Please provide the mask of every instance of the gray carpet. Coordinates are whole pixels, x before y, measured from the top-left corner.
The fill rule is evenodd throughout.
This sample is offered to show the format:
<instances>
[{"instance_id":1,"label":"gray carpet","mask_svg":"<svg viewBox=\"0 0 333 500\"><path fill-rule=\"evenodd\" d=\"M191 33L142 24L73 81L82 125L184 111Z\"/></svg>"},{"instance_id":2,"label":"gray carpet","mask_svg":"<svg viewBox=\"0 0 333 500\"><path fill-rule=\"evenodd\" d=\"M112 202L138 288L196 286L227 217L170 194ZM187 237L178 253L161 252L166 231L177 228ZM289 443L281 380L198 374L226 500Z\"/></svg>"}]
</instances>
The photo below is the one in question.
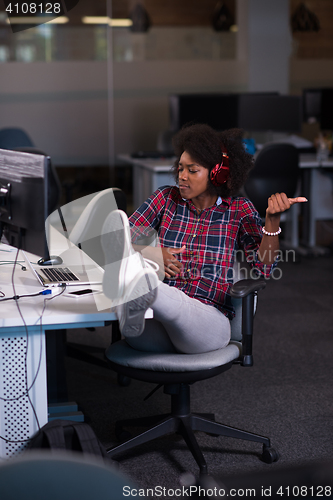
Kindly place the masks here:
<instances>
[{"instance_id":1,"label":"gray carpet","mask_svg":"<svg viewBox=\"0 0 333 500\"><path fill-rule=\"evenodd\" d=\"M270 281L264 291L260 293L255 323L254 349L255 355L253 369L236 366L215 378L195 384L191 388L193 412L214 412L217 421L267 436L280 455L280 461L269 466L260 460L261 444L221 437L217 438L197 432L197 438L208 464L209 473L214 477L226 475L261 471L263 475L267 472L333 458L333 257L303 258L299 263L281 263L282 279ZM169 412L169 397L160 390L144 403L143 398L152 388L151 384L134 381L127 387L119 387L115 372L68 357L66 361L69 399L77 401L91 426L105 446L115 445L114 424L117 419ZM117 457L121 470L130 476L142 488L164 487L177 488L183 480L183 474L189 471L198 477L198 466L180 436L172 435L152 442ZM103 331L88 334L103 337Z\"/></svg>"}]
</instances>

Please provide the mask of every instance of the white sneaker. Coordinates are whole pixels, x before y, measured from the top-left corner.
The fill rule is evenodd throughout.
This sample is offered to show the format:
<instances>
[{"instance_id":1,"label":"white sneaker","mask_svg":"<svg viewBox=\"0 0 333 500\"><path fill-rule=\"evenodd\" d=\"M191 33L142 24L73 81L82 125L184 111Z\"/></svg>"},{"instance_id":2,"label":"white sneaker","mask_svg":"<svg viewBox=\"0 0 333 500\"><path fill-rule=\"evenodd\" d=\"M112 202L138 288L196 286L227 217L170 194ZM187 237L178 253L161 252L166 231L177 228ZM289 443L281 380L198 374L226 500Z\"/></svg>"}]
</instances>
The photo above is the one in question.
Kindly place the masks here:
<instances>
[{"instance_id":1,"label":"white sneaker","mask_svg":"<svg viewBox=\"0 0 333 500\"><path fill-rule=\"evenodd\" d=\"M145 323L145 311L149 308L156 298L158 283L159 283L158 278L155 272L149 269L144 269L138 273L134 279L126 288L122 303L116 307L116 313L118 318L120 331L124 337L132 337L141 335L144 329Z\"/></svg>"},{"instance_id":2,"label":"white sneaker","mask_svg":"<svg viewBox=\"0 0 333 500\"><path fill-rule=\"evenodd\" d=\"M141 254L133 249L131 242L130 228L127 216L122 210L114 210L108 216L103 224L101 241L105 257L105 270L103 280L103 292L109 298L115 301L115 305L123 302L126 288L143 269L149 269L156 273L160 267L154 262L143 258Z\"/></svg>"}]
</instances>

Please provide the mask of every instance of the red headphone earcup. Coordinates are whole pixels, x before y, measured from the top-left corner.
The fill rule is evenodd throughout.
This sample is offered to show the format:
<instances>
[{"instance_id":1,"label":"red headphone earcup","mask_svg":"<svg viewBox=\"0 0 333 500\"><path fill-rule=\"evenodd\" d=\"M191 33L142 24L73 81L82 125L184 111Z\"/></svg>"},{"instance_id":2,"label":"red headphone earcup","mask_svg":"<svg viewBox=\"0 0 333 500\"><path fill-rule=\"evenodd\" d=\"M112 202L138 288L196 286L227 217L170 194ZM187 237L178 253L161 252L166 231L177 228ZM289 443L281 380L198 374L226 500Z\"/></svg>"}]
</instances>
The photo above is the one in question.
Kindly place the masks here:
<instances>
[{"instance_id":1,"label":"red headphone earcup","mask_svg":"<svg viewBox=\"0 0 333 500\"><path fill-rule=\"evenodd\" d=\"M212 170L210 174L210 178L212 182L215 186L220 186L224 184L228 179L229 175L229 167L221 164L217 164Z\"/></svg>"}]
</instances>

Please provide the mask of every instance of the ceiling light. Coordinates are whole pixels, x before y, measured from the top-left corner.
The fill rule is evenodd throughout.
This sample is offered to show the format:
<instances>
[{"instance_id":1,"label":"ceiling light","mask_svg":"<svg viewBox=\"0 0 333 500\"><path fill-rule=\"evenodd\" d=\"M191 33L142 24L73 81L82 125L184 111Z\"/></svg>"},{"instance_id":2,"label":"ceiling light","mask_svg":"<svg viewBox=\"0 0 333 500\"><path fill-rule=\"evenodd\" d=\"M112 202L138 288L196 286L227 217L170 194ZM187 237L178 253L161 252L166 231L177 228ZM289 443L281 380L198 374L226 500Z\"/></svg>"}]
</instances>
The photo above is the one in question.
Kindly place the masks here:
<instances>
[{"instance_id":1,"label":"ceiling light","mask_svg":"<svg viewBox=\"0 0 333 500\"><path fill-rule=\"evenodd\" d=\"M110 26L115 27L131 27L133 23L134 22L130 19L111 19L109 23Z\"/></svg>"},{"instance_id":2,"label":"ceiling light","mask_svg":"<svg viewBox=\"0 0 333 500\"><path fill-rule=\"evenodd\" d=\"M46 24L64 24L68 22L69 18L65 16L60 16L51 20L47 21L47 17L41 16L37 16L35 17L10 17L10 19L7 19L6 22L8 24L32 24L39 25L43 23Z\"/></svg>"},{"instance_id":3,"label":"ceiling light","mask_svg":"<svg viewBox=\"0 0 333 500\"><path fill-rule=\"evenodd\" d=\"M87 24L107 24L113 27L129 27L133 24L132 20L128 19L110 19L109 17L105 16L86 16L82 18L82 23Z\"/></svg>"},{"instance_id":4,"label":"ceiling light","mask_svg":"<svg viewBox=\"0 0 333 500\"><path fill-rule=\"evenodd\" d=\"M65 16L60 16L50 21L48 21L48 24L66 24L69 20L69 18Z\"/></svg>"},{"instance_id":5,"label":"ceiling light","mask_svg":"<svg viewBox=\"0 0 333 500\"><path fill-rule=\"evenodd\" d=\"M108 24L110 19L106 16L85 16L81 19L83 24Z\"/></svg>"}]
</instances>

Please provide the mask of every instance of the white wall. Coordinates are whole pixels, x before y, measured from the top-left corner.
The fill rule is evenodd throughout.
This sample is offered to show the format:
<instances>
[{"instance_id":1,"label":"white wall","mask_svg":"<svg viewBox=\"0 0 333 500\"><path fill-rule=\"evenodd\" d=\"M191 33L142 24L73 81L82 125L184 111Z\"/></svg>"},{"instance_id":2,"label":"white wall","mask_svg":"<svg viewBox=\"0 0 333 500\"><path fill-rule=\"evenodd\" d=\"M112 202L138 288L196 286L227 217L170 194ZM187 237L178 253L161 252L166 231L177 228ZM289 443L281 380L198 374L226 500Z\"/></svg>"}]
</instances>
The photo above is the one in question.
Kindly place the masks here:
<instances>
[{"instance_id":1,"label":"white wall","mask_svg":"<svg viewBox=\"0 0 333 500\"><path fill-rule=\"evenodd\" d=\"M107 165L109 161L109 144L112 132L108 119L109 108L108 93L108 70L106 62L55 62L53 63L3 63L0 67L0 128L15 126L22 127L28 132L36 146L50 155L55 165ZM114 122L115 154L131 152L140 149L155 149L158 131L168 129L168 94L174 92L242 90L246 89L246 72L243 64L236 61L185 61L165 62L154 61L148 62L115 63L113 67L114 99Z\"/></svg>"},{"instance_id":2,"label":"white wall","mask_svg":"<svg viewBox=\"0 0 333 500\"><path fill-rule=\"evenodd\" d=\"M292 38L289 17L289 0L237 0L238 36L238 57L247 60L248 68L248 91L277 91L283 94L289 94L289 60L292 50Z\"/></svg>"},{"instance_id":3,"label":"white wall","mask_svg":"<svg viewBox=\"0 0 333 500\"><path fill-rule=\"evenodd\" d=\"M107 97L107 70L105 62L88 62L16 63L0 64L0 128L11 127L21 127L26 130L37 147L43 150L52 157L55 164L75 165L108 164L108 120Z\"/></svg>"}]
</instances>

